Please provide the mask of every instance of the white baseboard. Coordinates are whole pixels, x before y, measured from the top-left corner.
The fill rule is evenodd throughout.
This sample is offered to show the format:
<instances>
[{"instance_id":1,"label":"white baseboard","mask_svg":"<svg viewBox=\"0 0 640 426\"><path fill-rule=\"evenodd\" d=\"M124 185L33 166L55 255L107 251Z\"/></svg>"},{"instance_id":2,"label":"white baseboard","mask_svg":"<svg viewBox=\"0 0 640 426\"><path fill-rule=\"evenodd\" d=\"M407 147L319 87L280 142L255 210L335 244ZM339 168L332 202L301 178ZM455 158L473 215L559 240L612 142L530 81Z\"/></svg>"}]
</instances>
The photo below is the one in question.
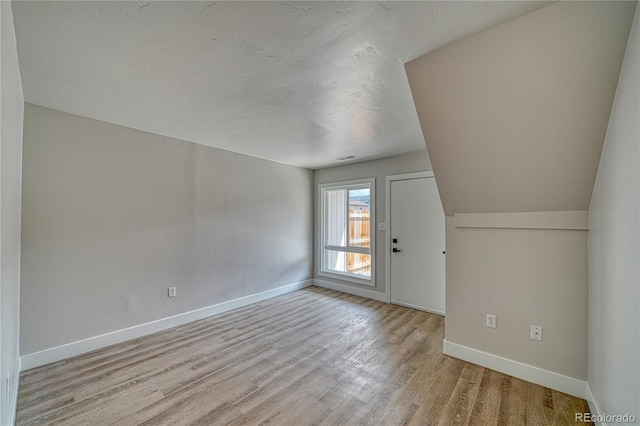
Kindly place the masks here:
<instances>
[{"instance_id":1,"label":"white baseboard","mask_svg":"<svg viewBox=\"0 0 640 426\"><path fill-rule=\"evenodd\" d=\"M413 305L408 303L400 302L392 300L390 303L392 303L396 305L407 307L413 309L419 310L430 313L436 314L441 316L445 316L445 312L439 310L421 307L417 305Z\"/></svg>"},{"instance_id":2,"label":"white baseboard","mask_svg":"<svg viewBox=\"0 0 640 426\"><path fill-rule=\"evenodd\" d=\"M225 312L310 286L313 284L313 280L309 279L236 299L146 323L89 338L22 356L21 361L21 371L26 370L102 348L129 340L147 335Z\"/></svg>"},{"instance_id":3,"label":"white baseboard","mask_svg":"<svg viewBox=\"0 0 640 426\"><path fill-rule=\"evenodd\" d=\"M588 383L586 385L586 399L588 403L590 411L593 416L603 417L603 412L602 412L598 403L594 396ZM606 426L606 423L595 423L596 425L601 426Z\"/></svg>"},{"instance_id":4,"label":"white baseboard","mask_svg":"<svg viewBox=\"0 0 640 426\"><path fill-rule=\"evenodd\" d=\"M586 382L557 373L546 370L492 354L443 340L443 353L505 374L509 375L565 393L587 400L586 388L587 390Z\"/></svg>"},{"instance_id":5,"label":"white baseboard","mask_svg":"<svg viewBox=\"0 0 640 426\"><path fill-rule=\"evenodd\" d=\"M385 293L378 292L371 290L365 289L358 287L341 284L336 283L315 278L312 283L316 286L321 287L328 289L342 292L366 298L375 300L386 303L390 303L388 297Z\"/></svg>"}]
</instances>

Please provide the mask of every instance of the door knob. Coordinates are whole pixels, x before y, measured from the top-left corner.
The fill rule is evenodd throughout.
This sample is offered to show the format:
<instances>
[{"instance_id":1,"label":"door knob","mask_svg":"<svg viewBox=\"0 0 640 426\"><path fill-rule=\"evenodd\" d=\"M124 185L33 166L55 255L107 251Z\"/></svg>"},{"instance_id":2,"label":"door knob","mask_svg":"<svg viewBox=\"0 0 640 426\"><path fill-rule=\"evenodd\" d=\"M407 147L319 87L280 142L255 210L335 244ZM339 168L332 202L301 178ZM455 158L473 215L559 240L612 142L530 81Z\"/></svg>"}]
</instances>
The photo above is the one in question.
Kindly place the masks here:
<instances>
[{"instance_id":1,"label":"door knob","mask_svg":"<svg viewBox=\"0 0 640 426\"><path fill-rule=\"evenodd\" d=\"M401 250L396 248L394 248L391 250L395 253L401 252Z\"/></svg>"}]
</instances>

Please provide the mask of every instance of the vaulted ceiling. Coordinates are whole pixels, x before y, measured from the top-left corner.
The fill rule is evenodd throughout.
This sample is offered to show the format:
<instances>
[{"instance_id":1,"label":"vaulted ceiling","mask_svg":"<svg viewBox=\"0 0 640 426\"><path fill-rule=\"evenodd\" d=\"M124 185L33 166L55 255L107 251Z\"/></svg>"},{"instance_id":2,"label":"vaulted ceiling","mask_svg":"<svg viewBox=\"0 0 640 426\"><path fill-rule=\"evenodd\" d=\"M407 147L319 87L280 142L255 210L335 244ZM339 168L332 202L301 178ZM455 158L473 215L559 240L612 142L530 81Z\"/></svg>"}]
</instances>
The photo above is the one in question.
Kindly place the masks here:
<instances>
[{"instance_id":1,"label":"vaulted ceiling","mask_svg":"<svg viewBox=\"0 0 640 426\"><path fill-rule=\"evenodd\" d=\"M585 2L556 3L425 55L407 64L407 73L443 204L446 214L512 212L588 210L617 83L637 2Z\"/></svg>"},{"instance_id":2,"label":"vaulted ceiling","mask_svg":"<svg viewBox=\"0 0 640 426\"><path fill-rule=\"evenodd\" d=\"M338 157L355 155L359 161L425 149L403 64L423 54L544 6L543 2L199 2L168 1L148 2L49 2L14 2L14 15L24 93L27 102L146 131L302 167L317 168L335 164Z\"/></svg>"}]
</instances>

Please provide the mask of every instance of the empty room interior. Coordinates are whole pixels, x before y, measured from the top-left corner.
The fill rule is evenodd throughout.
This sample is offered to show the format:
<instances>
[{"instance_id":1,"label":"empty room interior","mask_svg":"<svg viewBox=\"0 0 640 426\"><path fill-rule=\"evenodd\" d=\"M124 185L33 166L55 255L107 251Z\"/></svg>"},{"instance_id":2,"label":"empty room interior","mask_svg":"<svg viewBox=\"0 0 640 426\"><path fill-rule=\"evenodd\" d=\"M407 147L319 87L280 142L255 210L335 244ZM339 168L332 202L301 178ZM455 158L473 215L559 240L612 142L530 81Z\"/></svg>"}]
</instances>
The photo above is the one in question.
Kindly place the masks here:
<instances>
[{"instance_id":1,"label":"empty room interior","mask_svg":"<svg viewBox=\"0 0 640 426\"><path fill-rule=\"evenodd\" d=\"M330 1L99 1L13 1L1 1L0 291L0 425L185 425L189 424L368 425L432 424L533 425L640 423L640 9L637 1Z\"/></svg>"}]
</instances>

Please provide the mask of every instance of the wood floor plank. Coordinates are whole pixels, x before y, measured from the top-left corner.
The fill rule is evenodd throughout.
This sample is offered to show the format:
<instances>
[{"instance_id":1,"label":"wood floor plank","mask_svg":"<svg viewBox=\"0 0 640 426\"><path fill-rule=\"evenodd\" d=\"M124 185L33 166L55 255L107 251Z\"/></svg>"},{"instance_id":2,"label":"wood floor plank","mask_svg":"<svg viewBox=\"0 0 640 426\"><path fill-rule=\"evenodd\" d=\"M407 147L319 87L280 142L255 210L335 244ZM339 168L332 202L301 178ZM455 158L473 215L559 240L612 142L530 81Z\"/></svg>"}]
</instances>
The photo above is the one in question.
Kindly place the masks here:
<instances>
[{"instance_id":1,"label":"wood floor plank","mask_svg":"<svg viewBox=\"0 0 640 426\"><path fill-rule=\"evenodd\" d=\"M470 424L482 425L485 424L497 424L499 420L502 395L502 384L505 376L492 370L485 369L478 391L470 419Z\"/></svg>"},{"instance_id":2,"label":"wood floor plank","mask_svg":"<svg viewBox=\"0 0 640 426\"><path fill-rule=\"evenodd\" d=\"M439 425L460 424L468 424L479 389L484 368L471 364L466 364L463 370L439 421Z\"/></svg>"},{"instance_id":3,"label":"wood floor plank","mask_svg":"<svg viewBox=\"0 0 640 426\"><path fill-rule=\"evenodd\" d=\"M510 376L505 376L502 382L502 394L500 412L498 423L500 425L526 424L526 411L527 403L525 390L526 382Z\"/></svg>"},{"instance_id":4,"label":"wood floor plank","mask_svg":"<svg viewBox=\"0 0 640 426\"><path fill-rule=\"evenodd\" d=\"M553 394L550 389L537 386L526 386L526 398L528 402L526 409L526 419L528 424L543 425L549 425L553 424L554 407L553 400Z\"/></svg>"},{"instance_id":5,"label":"wood floor plank","mask_svg":"<svg viewBox=\"0 0 640 426\"><path fill-rule=\"evenodd\" d=\"M477 425L572 424L575 413L589 412L586 401L446 356L442 352L445 320L440 316L316 287L311 287L232 311L21 373L16 425L297 425L399 425L472 424Z\"/></svg>"}]
</instances>

